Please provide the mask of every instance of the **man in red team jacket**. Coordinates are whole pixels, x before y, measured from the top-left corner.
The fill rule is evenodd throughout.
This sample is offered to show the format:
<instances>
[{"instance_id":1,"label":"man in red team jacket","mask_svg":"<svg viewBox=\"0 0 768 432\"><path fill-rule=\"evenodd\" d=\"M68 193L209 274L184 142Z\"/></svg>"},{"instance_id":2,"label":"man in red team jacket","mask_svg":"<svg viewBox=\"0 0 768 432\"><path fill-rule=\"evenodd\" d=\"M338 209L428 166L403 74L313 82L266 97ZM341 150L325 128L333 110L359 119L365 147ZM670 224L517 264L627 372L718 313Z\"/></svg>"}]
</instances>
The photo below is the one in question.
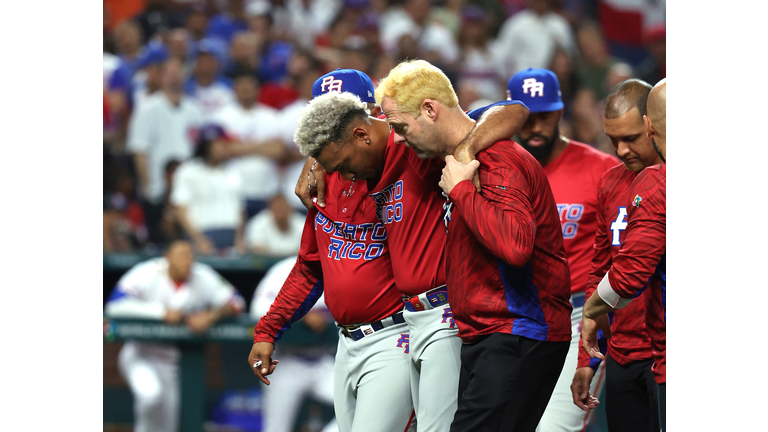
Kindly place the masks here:
<instances>
[{"instance_id":1,"label":"man in red team jacket","mask_svg":"<svg viewBox=\"0 0 768 432\"><path fill-rule=\"evenodd\" d=\"M594 250L586 297L590 298L621 248L627 221L626 203L630 185L643 168L663 162L647 136L643 118L646 114L647 99L652 86L642 80L630 79L615 86L606 98L603 115L605 132L623 163L605 172L600 180L597 196L597 231L594 238ZM605 407L608 426L611 431L634 432L659 431L656 397L654 391L656 385L652 371L651 342L645 327L647 291L626 307L613 312L611 327L611 337L607 342L605 392ZM592 359L582 347L579 351L578 366L571 385L574 404L589 412L592 398L589 390L594 368L602 362L597 358Z\"/></svg>"},{"instance_id":2,"label":"man in red team jacket","mask_svg":"<svg viewBox=\"0 0 768 432\"><path fill-rule=\"evenodd\" d=\"M633 181L625 201L628 214L628 221L621 250L613 259L612 265L597 287L597 295L592 295L585 304L581 334L583 346L591 357L604 358L597 346L597 328L609 331L607 313L626 306L637 294L645 289L650 290L646 310L646 327L651 340L652 353L654 360L653 370L657 385L657 396L661 430L666 430L665 420L666 354L666 143L666 78L651 89L647 104L648 114L644 117L647 133L653 146L663 163L645 168Z\"/></svg>"},{"instance_id":3,"label":"man in red team jacket","mask_svg":"<svg viewBox=\"0 0 768 432\"><path fill-rule=\"evenodd\" d=\"M555 201L542 167L531 154L511 140L499 141L477 154L477 160L468 165L459 164L452 156L456 147L476 124L456 103L446 103L445 92L454 93L449 81L439 69L424 61L412 61L399 64L380 83L375 94L394 132L394 142L413 148L420 159L440 158L446 162L440 185L449 198L444 206L447 235L445 254L446 281L453 314L462 341L458 407L450 431L535 430L563 366L571 337L570 275ZM479 194L470 180L477 169L482 190Z\"/></svg>"}]
</instances>

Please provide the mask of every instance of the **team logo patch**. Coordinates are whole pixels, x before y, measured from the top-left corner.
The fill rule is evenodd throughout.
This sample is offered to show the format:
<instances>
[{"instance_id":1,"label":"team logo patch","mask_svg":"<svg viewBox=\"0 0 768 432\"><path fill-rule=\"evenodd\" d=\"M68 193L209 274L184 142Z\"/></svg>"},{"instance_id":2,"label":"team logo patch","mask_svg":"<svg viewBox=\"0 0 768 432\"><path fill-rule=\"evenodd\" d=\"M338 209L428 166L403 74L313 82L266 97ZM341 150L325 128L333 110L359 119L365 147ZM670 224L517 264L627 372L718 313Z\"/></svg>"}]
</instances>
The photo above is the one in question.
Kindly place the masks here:
<instances>
[{"instance_id":1,"label":"team logo patch","mask_svg":"<svg viewBox=\"0 0 768 432\"><path fill-rule=\"evenodd\" d=\"M641 203L642 199L639 194L635 196L632 202L632 205L635 207L639 208Z\"/></svg>"},{"instance_id":2,"label":"team logo patch","mask_svg":"<svg viewBox=\"0 0 768 432\"><path fill-rule=\"evenodd\" d=\"M321 92L325 93L326 92L330 92L334 91L338 92L342 92L343 81L335 79L333 76L326 76L321 83Z\"/></svg>"},{"instance_id":3,"label":"team logo patch","mask_svg":"<svg viewBox=\"0 0 768 432\"><path fill-rule=\"evenodd\" d=\"M534 78L528 78L523 81L523 85L522 87L524 94L528 94L530 89L530 97L535 97L538 92L538 96L543 96L544 86L544 82L539 82Z\"/></svg>"},{"instance_id":4,"label":"team logo patch","mask_svg":"<svg viewBox=\"0 0 768 432\"><path fill-rule=\"evenodd\" d=\"M455 329L455 322L453 316L452 309L450 308L444 308L444 312L442 316L442 323L449 323L449 328L453 329L454 327Z\"/></svg>"},{"instance_id":5,"label":"team logo patch","mask_svg":"<svg viewBox=\"0 0 768 432\"><path fill-rule=\"evenodd\" d=\"M397 342L397 347L403 348L404 346L404 353L409 353L409 334L400 334L400 337Z\"/></svg>"}]
</instances>

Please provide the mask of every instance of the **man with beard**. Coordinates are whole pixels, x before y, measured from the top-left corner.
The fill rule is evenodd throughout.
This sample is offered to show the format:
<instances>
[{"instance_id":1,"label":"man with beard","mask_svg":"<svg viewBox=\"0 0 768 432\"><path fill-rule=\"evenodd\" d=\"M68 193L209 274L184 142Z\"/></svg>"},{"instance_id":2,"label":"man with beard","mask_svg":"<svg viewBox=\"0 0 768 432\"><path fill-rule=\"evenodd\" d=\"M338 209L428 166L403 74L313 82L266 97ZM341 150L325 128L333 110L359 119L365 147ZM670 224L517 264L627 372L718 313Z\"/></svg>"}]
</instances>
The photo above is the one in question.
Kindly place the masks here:
<instances>
[{"instance_id":1,"label":"man with beard","mask_svg":"<svg viewBox=\"0 0 768 432\"><path fill-rule=\"evenodd\" d=\"M618 160L585 144L574 141L560 135L558 125L563 113L563 105L558 79L550 70L529 68L514 75L508 81L508 99L522 101L530 110L530 115L515 138L518 143L532 154L542 166L550 184L556 203L562 227L565 251L569 263L571 276L572 334L570 349L555 389L539 424L538 431L581 431L589 415L574 405L570 385L577 366L581 319L593 251L593 245L596 229L596 208L598 184L603 173L618 164ZM601 363L591 384L590 394L599 397L604 367Z\"/></svg>"}]
</instances>

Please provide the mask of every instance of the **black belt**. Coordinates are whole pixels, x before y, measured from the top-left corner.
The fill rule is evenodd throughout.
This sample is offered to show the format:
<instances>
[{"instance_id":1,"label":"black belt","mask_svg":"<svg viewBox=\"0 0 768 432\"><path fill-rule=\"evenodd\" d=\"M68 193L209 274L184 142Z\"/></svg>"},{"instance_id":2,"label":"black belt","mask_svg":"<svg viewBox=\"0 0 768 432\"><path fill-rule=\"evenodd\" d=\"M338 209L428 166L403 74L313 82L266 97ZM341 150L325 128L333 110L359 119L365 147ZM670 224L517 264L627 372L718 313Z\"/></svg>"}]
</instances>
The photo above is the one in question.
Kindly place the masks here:
<instances>
[{"instance_id":1,"label":"black belt","mask_svg":"<svg viewBox=\"0 0 768 432\"><path fill-rule=\"evenodd\" d=\"M359 340L377 331L395 324L406 323L402 312L398 312L384 319L374 322L365 324L345 325L340 326L343 334L355 341Z\"/></svg>"}]
</instances>

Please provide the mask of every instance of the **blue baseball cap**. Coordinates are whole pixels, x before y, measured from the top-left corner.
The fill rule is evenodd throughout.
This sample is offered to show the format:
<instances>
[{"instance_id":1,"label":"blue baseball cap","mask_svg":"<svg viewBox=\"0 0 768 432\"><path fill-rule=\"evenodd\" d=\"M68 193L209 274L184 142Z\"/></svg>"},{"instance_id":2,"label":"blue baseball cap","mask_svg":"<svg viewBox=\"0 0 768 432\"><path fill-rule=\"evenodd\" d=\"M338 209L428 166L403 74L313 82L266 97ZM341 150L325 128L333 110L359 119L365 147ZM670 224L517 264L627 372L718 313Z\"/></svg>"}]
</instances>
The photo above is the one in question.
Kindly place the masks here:
<instances>
[{"instance_id":1,"label":"blue baseball cap","mask_svg":"<svg viewBox=\"0 0 768 432\"><path fill-rule=\"evenodd\" d=\"M142 69L150 65L163 63L168 57L168 52L164 46L160 43L154 43L154 42L147 45L141 52L139 56L137 68Z\"/></svg>"},{"instance_id":2,"label":"blue baseball cap","mask_svg":"<svg viewBox=\"0 0 768 432\"><path fill-rule=\"evenodd\" d=\"M352 69L338 69L322 76L314 82L312 92L313 98L331 91L346 92L357 95L363 102L375 103L374 92L374 88L371 80L368 75L360 71Z\"/></svg>"},{"instance_id":3,"label":"blue baseball cap","mask_svg":"<svg viewBox=\"0 0 768 432\"><path fill-rule=\"evenodd\" d=\"M529 68L513 75L509 80L507 86L511 99L521 101L528 107L531 113L558 111L564 107L562 100L561 92L558 79L552 71L545 69Z\"/></svg>"}]
</instances>

